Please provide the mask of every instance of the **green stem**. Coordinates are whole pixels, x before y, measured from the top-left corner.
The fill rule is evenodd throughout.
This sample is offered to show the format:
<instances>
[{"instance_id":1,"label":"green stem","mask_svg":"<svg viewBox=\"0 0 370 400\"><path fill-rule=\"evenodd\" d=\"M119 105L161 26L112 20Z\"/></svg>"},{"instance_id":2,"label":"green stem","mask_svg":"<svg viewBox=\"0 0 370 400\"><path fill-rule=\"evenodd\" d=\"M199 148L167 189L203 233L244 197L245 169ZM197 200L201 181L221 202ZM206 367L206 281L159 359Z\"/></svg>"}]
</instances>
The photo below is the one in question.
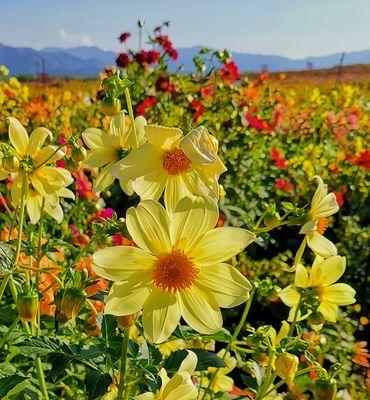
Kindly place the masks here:
<instances>
[{"instance_id":1,"label":"green stem","mask_svg":"<svg viewBox=\"0 0 370 400\"><path fill-rule=\"evenodd\" d=\"M225 349L225 352L223 358L224 360L232 347L242 329L244 325L250 309L252 302L256 289L254 286L250 293L250 297L246 303L242 316L235 330L233 335L230 339ZM215 372L212 376L207 387L205 392L202 398L203 399L207 392L211 387L216 377L219 370L219 368L217 368ZM213 395L211 395L211 400L213 397Z\"/></svg>"},{"instance_id":2,"label":"green stem","mask_svg":"<svg viewBox=\"0 0 370 400\"><path fill-rule=\"evenodd\" d=\"M78 262L90 249L93 244L99 239L100 235L98 234L94 236L87 245L87 246L82 249L76 257L70 266L70 268L73 268Z\"/></svg>"},{"instance_id":3,"label":"green stem","mask_svg":"<svg viewBox=\"0 0 370 400\"><path fill-rule=\"evenodd\" d=\"M120 380L118 388L117 400L123 400L127 399L126 394L130 392L126 388L125 382L127 367L127 357L129 338L129 329L125 328L124 329L124 336L122 344L121 355L120 377ZM124 391L126 392L124 397L123 398Z\"/></svg>"},{"instance_id":4,"label":"green stem","mask_svg":"<svg viewBox=\"0 0 370 400\"><path fill-rule=\"evenodd\" d=\"M1 300L7 285L10 278L11 274L9 274L5 276L2 281L0 287L0 300Z\"/></svg>"},{"instance_id":5,"label":"green stem","mask_svg":"<svg viewBox=\"0 0 370 400\"><path fill-rule=\"evenodd\" d=\"M264 398L266 390L268 390L269 387L271 383L272 368L273 352L270 351L269 354L269 364L267 368L266 374L264 377L263 382L255 398L255 400L259 400ZM273 381L275 379L274 377Z\"/></svg>"},{"instance_id":6,"label":"green stem","mask_svg":"<svg viewBox=\"0 0 370 400\"><path fill-rule=\"evenodd\" d=\"M132 105L129 89L127 88L125 88L125 94L127 105L130 121L134 134L135 142L135 148L137 148L139 147L137 134L136 130L135 121Z\"/></svg>"}]
</instances>

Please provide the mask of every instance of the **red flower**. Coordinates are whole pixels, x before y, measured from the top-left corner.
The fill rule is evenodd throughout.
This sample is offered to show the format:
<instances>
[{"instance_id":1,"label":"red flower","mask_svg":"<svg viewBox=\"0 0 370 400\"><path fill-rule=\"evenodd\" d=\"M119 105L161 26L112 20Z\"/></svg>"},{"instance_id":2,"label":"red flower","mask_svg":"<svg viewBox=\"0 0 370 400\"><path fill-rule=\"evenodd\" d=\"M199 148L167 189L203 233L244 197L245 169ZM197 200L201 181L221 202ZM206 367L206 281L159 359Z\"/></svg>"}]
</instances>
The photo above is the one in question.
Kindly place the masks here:
<instances>
[{"instance_id":1,"label":"red flower","mask_svg":"<svg viewBox=\"0 0 370 400\"><path fill-rule=\"evenodd\" d=\"M118 67L123 68L127 68L130 63L130 59L128 55L129 54L124 53L120 53L116 59L116 63Z\"/></svg>"},{"instance_id":2,"label":"red flower","mask_svg":"<svg viewBox=\"0 0 370 400\"><path fill-rule=\"evenodd\" d=\"M162 48L162 49L166 51L172 48L173 46L172 42L169 39L167 35L166 35L161 34L157 36L155 40Z\"/></svg>"},{"instance_id":3,"label":"red flower","mask_svg":"<svg viewBox=\"0 0 370 400\"><path fill-rule=\"evenodd\" d=\"M137 63L144 66L144 65L148 65L153 64L158 62L159 58L159 53L156 51L152 50L146 51L147 50L142 50L134 55L134 58Z\"/></svg>"},{"instance_id":4,"label":"red flower","mask_svg":"<svg viewBox=\"0 0 370 400\"><path fill-rule=\"evenodd\" d=\"M196 120L201 116L204 114L206 108L203 105L199 100L193 99L190 104L193 112L192 117L195 121Z\"/></svg>"},{"instance_id":5,"label":"red flower","mask_svg":"<svg viewBox=\"0 0 370 400\"><path fill-rule=\"evenodd\" d=\"M221 79L225 82L232 83L241 78L240 77L238 67L235 62L232 61L224 65L220 70Z\"/></svg>"},{"instance_id":6,"label":"red flower","mask_svg":"<svg viewBox=\"0 0 370 400\"><path fill-rule=\"evenodd\" d=\"M282 178L278 178L275 186L277 190L288 191L293 189L293 185L289 182L285 182Z\"/></svg>"},{"instance_id":7,"label":"red flower","mask_svg":"<svg viewBox=\"0 0 370 400\"><path fill-rule=\"evenodd\" d=\"M167 53L167 55L175 61L178 59L178 51L176 49L172 48L168 49L166 53Z\"/></svg>"},{"instance_id":8,"label":"red flower","mask_svg":"<svg viewBox=\"0 0 370 400\"><path fill-rule=\"evenodd\" d=\"M140 115L145 116L148 110L152 108L153 108L156 103L156 97L154 96L147 96L143 101L143 102L138 105L136 109L137 113Z\"/></svg>"},{"instance_id":9,"label":"red flower","mask_svg":"<svg viewBox=\"0 0 370 400\"><path fill-rule=\"evenodd\" d=\"M269 132L274 130L267 122L258 118L253 117L249 114L247 113L245 117L248 123L254 128L261 131L267 131Z\"/></svg>"},{"instance_id":10,"label":"red flower","mask_svg":"<svg viewBox=\"0 0 370 400\"><path fill-rule=\"evenodd\" d=\"M131 37L131 33L129 32L124 32L124 33L120 35L118 39L119 39L120 43L124 43L125 42Z\"/></svg>"},{"instance_id":11,"label":"red flower","mask_svg":"<svg viewBox=\"0 0 370 400\"><path fill-rule=\"evenodd\" d=\"M366 150L357 157L353 161L356 165L364 167L366 169L370 169L370 151L368 150Z\"/></svg>"},{"instance_id":12,"label":"red flower","mask_svg":"<svg viewBox=\"0 0 370 400\"><path fill-rule=\"evenodd\" d=\"M164 92L173 93L174 89L174 87L173 83L171 83L168 75L162 75L158 77L158 78L155 85L157 91L160 92Z\"/></svg>"},{"instance_id":13,"label":"red flower","mask_svg":"<svg viewBox=\"0 0 370 400\"><path fill-rule=\"evenodd\" d=\"M284 170L286 169L286 161L287 161L284 157L280 155L280 152L276 149L272 149L271 152L271 159L275 161L274 164L274 165L278 167L279 169Z\"/></svg>"},{"instance_id":14,"label":"red flower","mask_svg":"<svg viewBox=\"0 0 370 400\"><path fill-rule=\"evenodd\" d=\"M333 191L336 197L338 205L341 206L344 204L344 200L345 198L349 198L349 196L347 193L347 188L344 186L343 185L340 191Z\"/></svg>"},{"instance_id":15,"label":"red flower","mask_svg":"<svg viewBox=\"0 0 370 400\"><path fill-rule=\"evenodd\" d=\"M84 173L83 171L79 171L79 172L73 174L75 178L76 188L76 192L78 196L85 197L88 199L96 199L98 198L96 194L94 193L92 189L92 185L88 178Z\"/></svg>"}]
</instances>

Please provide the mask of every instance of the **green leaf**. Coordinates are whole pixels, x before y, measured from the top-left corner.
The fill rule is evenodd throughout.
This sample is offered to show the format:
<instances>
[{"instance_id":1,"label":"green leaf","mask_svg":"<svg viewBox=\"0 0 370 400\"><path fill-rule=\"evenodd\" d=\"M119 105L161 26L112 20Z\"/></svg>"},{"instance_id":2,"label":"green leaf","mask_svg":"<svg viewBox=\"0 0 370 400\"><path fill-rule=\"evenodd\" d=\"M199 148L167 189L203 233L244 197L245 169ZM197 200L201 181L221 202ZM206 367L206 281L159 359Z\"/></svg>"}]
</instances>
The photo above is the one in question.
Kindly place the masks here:
<instances>
[{"instance_id":1,"label":"green leaf","mask_svg":"<svg viewBox=\"0 0 370 400\"><path fill-rule=\"evenodd\" d=\"M111 339L116 336L117 321L115 317L112 315L105 314L102 321L101 329L102 335L108 347L109 347Z\"/></svg>"},{"instance_id":2,"label":"green leaf","mask_svg":"<svg viewBox=\"0 0 370 400\"><path fill-rule=\"evenodd\" d=\"M109 374L103 374L98 371L92 371L87 374L85 379L85 383L88 394L88 399L93 400L106 393L109 386L112 382L112 380Z\"/></svg>"},{"instance_id":3,"label":"green leaf","mask_svg":"<svg viewBox=\"0 0 370 400\"><path fill-rule=\"evenodd\" d=\"M12 268L12 261L14 257L14 252L11 247L10 247L5 243L0 241L0 276L4 276L7 275L11 272Z\"/></svg>"},{"instance_id":4,"label":"green leaf","mask_svg":"<svg viewBox=\"0 0 370 400\"><path fill-rule=\"evenodd\" d=\"M61 345L60 341L47 338L48 337L40 337L36 338L27 338L19 345L21 352L25 355L30 356L41 357L47 355L52 352L61 351Z\"/></svg>"},{"instance_id":5,"label":"green leaf","mask_svg":"<svg viewBox=\"0 0 370 400\"><path fill-rule=\"evenodd\" d=\"M51 372L52 378L55 382L61 374L65 373L65 370L71 361L72 361L73 357L70 355L62 353L52 353L48 358L48 360L52 366Z\"/></svg>"},{"instance_id":6,"label":"green leaf","mask_svg":"<svg viewBox=\"0 0 370 400\"><path fill-rule=\"evenodd\" d=\"M13 375L0 379L0 398L2 399L6 396L8 392L21 382L27 379L29 379L28 378L20 376L21 375Z\"/></svg>"}]
</instances>

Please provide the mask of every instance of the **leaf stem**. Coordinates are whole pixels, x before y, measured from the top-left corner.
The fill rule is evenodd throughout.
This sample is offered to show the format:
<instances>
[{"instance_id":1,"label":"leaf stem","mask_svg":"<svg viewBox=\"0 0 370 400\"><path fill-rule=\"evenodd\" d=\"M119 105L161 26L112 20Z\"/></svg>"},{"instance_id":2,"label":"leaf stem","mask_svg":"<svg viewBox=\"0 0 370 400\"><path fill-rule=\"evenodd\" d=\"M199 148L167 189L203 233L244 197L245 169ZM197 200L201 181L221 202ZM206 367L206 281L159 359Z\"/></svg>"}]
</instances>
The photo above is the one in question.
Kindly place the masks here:
<instances>
[{"instance_id":1,"label":"leaf stem","mask_svg":"<svg viewBox=\"0 0 370 400\"><path fill-rule=\"evenodd\" d=\"M126 400L127 398L127 393L129 393L129 389L127 389L125 384L127 368L127 357L129 338L129 329L125 328L124 329L124 336L122 344L121 353L120 379L119 385L118 388L117 400ZM124 392L125 390L125 395L123 396Z\"/></svg>"}]
</instances>

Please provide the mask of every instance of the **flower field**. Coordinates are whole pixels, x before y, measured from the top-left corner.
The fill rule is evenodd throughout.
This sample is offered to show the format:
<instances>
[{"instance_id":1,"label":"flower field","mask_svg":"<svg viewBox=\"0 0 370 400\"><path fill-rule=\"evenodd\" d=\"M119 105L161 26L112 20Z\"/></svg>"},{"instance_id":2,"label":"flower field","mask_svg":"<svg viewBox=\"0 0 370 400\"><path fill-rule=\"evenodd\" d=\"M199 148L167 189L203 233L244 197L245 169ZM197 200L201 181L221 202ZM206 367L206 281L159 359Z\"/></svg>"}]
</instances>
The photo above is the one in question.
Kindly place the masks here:
<instances>
[{"instance_id":1,"label":"flower field","mask_svg":"<svg viewBox=\"0 0 370 400\"><path fill-rule=\"evenodd\" d=\"M369 130L370 80L347 80L339 75L327 80L297 78L288 73L243 75L228 52L203 49L194 59L195 73L185 73L170 67L178 52L160 27L152 33L150 49L124 52L117 57L117 67L107 67L96 80L54 79L45 85L39 82L21 83L3 65L0 69L0 399L209 399L244 399L267 400L296 399L367 399L370 394L370 364L366 341L369 333L369 173L370 165ZM130 38L127 32L119 37L123 44Z\"/></svg>"}]
</instances>

